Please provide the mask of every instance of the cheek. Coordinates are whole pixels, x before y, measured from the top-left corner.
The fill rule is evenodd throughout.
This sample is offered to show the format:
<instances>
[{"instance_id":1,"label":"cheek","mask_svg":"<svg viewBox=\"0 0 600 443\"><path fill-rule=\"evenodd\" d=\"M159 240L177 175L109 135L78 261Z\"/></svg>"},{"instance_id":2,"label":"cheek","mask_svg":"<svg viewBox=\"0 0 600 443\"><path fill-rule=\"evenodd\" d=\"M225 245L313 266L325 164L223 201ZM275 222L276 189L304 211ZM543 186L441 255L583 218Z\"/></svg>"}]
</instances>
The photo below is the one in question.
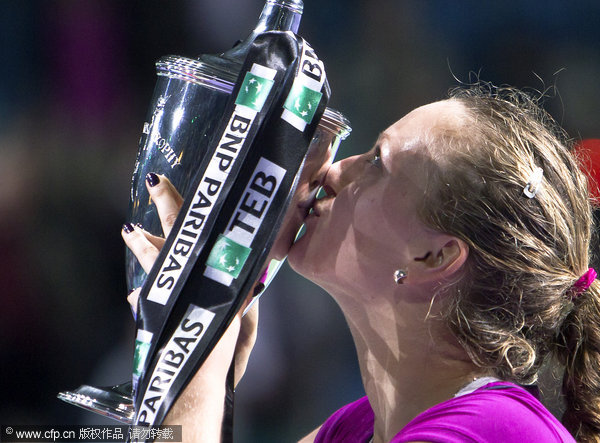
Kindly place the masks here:
<instances>
[{"instance_id":1,"label":"cheek","mask_svg":"<svg viewBox=\"0 0 600 443\"><path fill-rule=\"evenodd\" d=\"M320 235L307 236L295 244L288 255L289 263L292 269L331 293L347 292L349 290L363 286L364 275L369 274L363 269L364 265L361 259L353 229L336 229L334 233L326 232L314 232Z\"/></svg>"},{"instance_id":2,"label":"cheek","mask_svg":"<svg viewBox=\"0 0 600 443\"><path fill-rule=\"evenodd\" d=\"M389 202L382 198L382 192L374 188L374 192L370 192L357 200L353 216L353 229L355 236L357 250L363 255L384 260L390 255L394 255L404 242L403 228L405 224L403 213L395 208L390 207Z\"/></svg>"},{"instance_id":3,"label":"cheek","mask_svg":"<svg viewBox=\"0 0 600 443\"><path fill-rule=\"evenodd\" d=\"M305 236L296 243L291 250L288 258L293 269L310 279L324 281L328 279L360 279L366 275L388 274L392 275L394 266L398 267L407 261L407 237L412 235L410 223L406 216L406 210L398 206L398 195L393 199L384 197L389 193L383 183L367 186L348 186L333 202L330 210L317 219L308 220Z\"/></svg>"},{"instance_id":4,"label":"cheek","mask_svg":"<svg viewBox=\"0 0 600 443\"><path fill-rule=\"evenodd\" d=\"M297 272L312 280L320 280L319 276L326 279L328 275L335 274L338 261L341 256L346 256L353 248L352 232L353 212L345 195L338 195L328 210L323 212L320 217L311 216L306 221L305 234L292 247L288 256L289 265Z\"/></svg>"}]
</instances>

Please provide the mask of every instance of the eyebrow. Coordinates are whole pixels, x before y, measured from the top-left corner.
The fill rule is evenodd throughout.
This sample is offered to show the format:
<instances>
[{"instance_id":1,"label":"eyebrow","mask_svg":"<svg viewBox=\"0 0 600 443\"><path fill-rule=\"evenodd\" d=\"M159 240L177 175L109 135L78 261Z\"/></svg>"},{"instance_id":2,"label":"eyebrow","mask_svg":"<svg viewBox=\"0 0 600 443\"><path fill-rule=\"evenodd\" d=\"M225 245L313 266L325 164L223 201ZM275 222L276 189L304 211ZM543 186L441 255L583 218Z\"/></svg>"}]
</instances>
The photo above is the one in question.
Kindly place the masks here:
<instances>
[{"instance_id":1,"label":"eyebrow","mask_svg":"<svg viewBox=\"0 0 600 443\"><path fill-rule=\"evenodd\" d=\"M383 132L381 132L378 137L375 144L378 145L382 144L383 141L389 141L391 138L387 133Z\"/></svg>"}]
</instances>

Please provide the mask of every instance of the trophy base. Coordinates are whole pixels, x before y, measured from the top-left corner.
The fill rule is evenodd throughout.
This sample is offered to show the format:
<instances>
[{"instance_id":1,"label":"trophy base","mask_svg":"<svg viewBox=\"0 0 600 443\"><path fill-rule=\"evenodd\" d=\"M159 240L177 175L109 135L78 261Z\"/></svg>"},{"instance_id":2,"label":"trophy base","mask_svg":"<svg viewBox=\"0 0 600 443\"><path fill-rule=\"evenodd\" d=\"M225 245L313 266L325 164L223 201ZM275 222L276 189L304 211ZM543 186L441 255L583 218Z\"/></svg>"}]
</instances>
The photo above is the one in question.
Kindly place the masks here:
<instances>
[{"instance_id":1,"label":"trophy base","mask_svg":"<svg viewBox=\"0 0 600 443\"><path fill-rule=\"evenodd\" d=\"M116 420L129 425L133 422L135 412L131 393L132 389L131 381L111 387L95 387L87 385L83 385L72 391L62 391L56 395L58 398L68 403Z\"/></svg>"}]
</instances>

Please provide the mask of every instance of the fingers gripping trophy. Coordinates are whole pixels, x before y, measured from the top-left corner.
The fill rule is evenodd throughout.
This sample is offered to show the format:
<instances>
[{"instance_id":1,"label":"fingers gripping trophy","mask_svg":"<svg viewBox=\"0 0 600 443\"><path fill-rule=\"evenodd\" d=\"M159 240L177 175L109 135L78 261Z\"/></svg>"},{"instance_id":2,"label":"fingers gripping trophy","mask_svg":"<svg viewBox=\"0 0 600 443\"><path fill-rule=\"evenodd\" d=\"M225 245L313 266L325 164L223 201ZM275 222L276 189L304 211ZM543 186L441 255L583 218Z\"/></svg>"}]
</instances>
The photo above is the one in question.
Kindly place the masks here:
<instances>
[{"instance_id":1,"label":"fingers gripping trophy","mask_svg":"<svg viewBox=\"0 0 600 443\"><path fill-rule=\"evenodd\" d=\"M214 346L251 291L257 294L266 287L275 275L317 194L320 183L341 142L350 132L350 126L341 113L326 107L330 93L323 64L308 43L296 35L303 8L302 0L267 0L254 31L246 40L221 55L203 55L195 59L167 55L156 62L157 83L142 133L132 179L129 220L154 236L163 236L161 221L145 185L147 174L165 175L183 197L183 205L154 265L147 273L130 251L126 252L127 289L140 292L137 314L135 355L132 380L112 387L101 388L84 385L77 389L58 393L60 399L128 424L151 426L160 424L172 403ZM153 383L170 348L191 321L202 326L202 334L195 334L193 344L167 383L166 395L158 397L151 395Z\"/></svg>"}]
</instances>

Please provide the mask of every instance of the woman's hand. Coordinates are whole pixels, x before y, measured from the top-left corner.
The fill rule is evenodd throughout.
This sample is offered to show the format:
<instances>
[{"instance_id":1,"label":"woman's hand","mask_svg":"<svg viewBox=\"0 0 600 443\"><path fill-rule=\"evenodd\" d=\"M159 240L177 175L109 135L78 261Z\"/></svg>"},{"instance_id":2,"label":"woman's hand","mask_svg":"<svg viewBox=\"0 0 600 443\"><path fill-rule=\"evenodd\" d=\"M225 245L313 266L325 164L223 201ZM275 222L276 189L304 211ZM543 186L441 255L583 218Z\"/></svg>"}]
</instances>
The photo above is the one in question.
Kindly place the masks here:
<instances>
[{"instance_id":1,"label":"woman's hand","mask_svg":"<svg viewBox=\"0 0 600 443\"><path fill-rule=\"evenodd\" d=\"M152 200L156 206L165 238L168 236L173 226L184 200L167 178L163 176L159 176L153 173L149 173L146 178L146 185ZM122 235L125 242L137 258L145 272L148 273L157 257L160 250L165 242L164 238L155 236L145 231L140 227L129 224L125 224L122 231Z\"/></svg>"},{"instance_id":2,"label":"woman's hand","mask_svg":"<svg viewBox=\"0 0 600 443\"><path fill-rule=\"evenodd\" d=\"M240 311L202 366L174 404L164 422L183 425L184 441L219 441L225 391L225 380L232 361L235 355L235 386L239 382L245 371L250 354L256 339L258 316L258 302L245 315L241 316L246 304ZM166 177L150 173L145 180L151 198L157 209L165 238L169 235L183 202L183 198ZM127 224L123 226L122 235L125 242L137 258L145 272L149 273L166 239L147 233L142 227ZM127 298L135 311L140 290L136 289ZM249 301L253 294L249 294Z\"/></svg>"}]
</instances>

